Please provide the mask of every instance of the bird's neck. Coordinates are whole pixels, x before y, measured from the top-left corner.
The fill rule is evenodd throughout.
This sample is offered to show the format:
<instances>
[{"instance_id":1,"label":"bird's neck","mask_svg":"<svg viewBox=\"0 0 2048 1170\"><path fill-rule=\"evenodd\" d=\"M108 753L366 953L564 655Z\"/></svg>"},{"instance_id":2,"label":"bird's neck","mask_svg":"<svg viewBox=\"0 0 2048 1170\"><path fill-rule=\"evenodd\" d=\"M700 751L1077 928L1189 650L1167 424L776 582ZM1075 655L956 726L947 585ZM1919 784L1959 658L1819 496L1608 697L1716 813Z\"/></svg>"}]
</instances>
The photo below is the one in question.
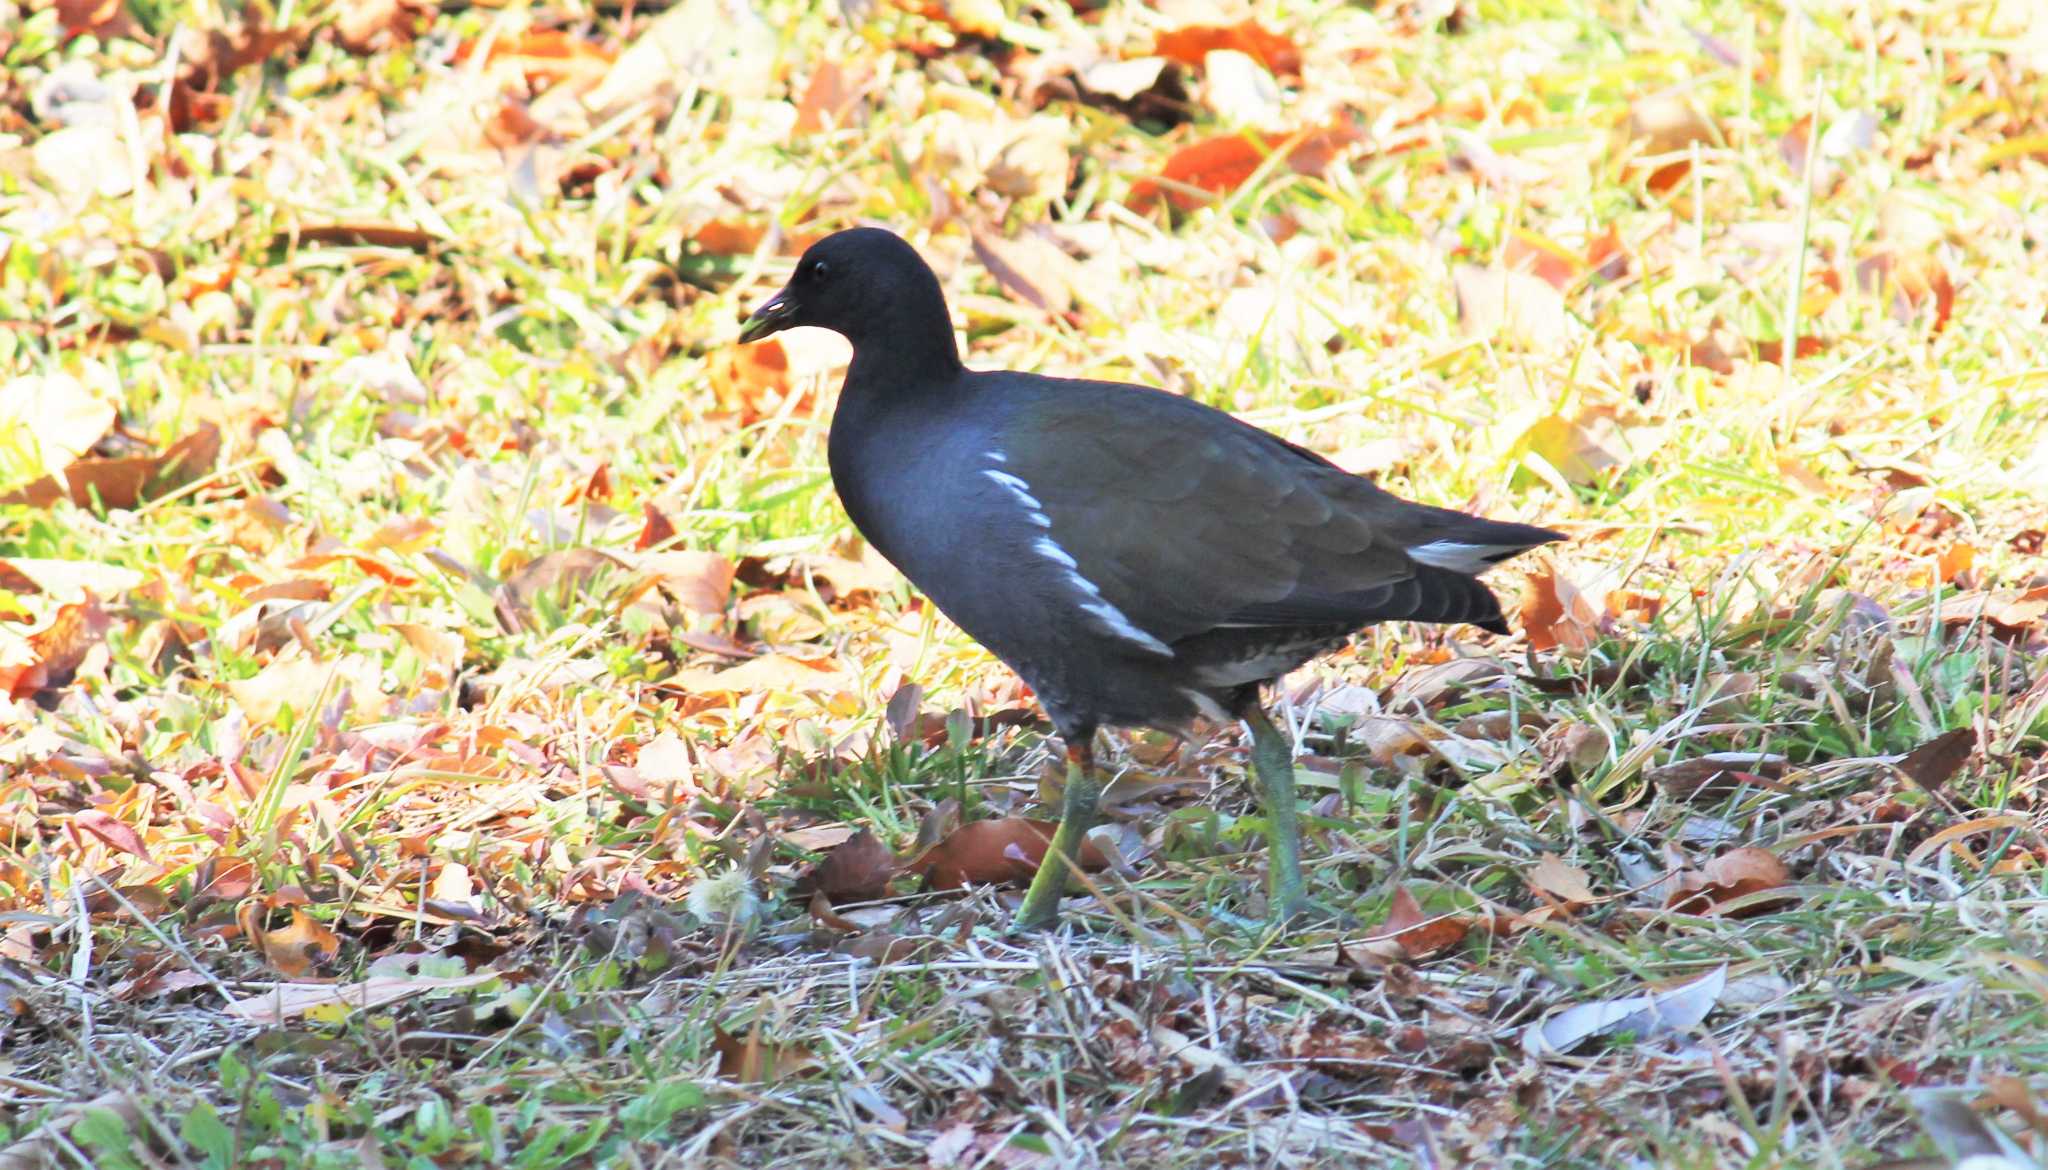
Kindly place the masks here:
<instances>
[{"instance_id":1,"label":"bird's neck","mask_svg":"<svg viewBox=\"0 0 2048 1170\"><path fill-rule=\"evenodd\" d=\"M964 369L949 325L942 329L924 330L880 328L853 339L854 352L846 377L846 389L857 394L877 393L891 398L947 389Z\"/></svg>"}]
</instances>

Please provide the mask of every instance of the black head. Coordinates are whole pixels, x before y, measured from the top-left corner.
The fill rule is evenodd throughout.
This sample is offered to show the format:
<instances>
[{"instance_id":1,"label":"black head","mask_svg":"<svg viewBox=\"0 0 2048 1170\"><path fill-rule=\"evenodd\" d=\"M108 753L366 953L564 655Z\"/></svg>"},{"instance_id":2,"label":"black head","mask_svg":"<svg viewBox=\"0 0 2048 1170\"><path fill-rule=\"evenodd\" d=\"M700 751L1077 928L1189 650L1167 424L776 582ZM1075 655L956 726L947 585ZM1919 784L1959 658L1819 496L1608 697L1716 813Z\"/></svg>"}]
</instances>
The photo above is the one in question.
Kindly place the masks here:
<instances>
[{"instance_id":1,"label":"black head","mask_svg":"<svg viewBox=\"0 0 2048 1170\"><path fill-rule=\"evenodd\" d=\"M927 264L910 245L889 230L862 227L845 230L822 239L806 250L786 286L754 311L741 330L740 341L749 343L795 326L815 326L839 332L860 349L872 341L908 353L941 352L957 366L950 319L938 281Z\"/></svg>"}]
</instances>

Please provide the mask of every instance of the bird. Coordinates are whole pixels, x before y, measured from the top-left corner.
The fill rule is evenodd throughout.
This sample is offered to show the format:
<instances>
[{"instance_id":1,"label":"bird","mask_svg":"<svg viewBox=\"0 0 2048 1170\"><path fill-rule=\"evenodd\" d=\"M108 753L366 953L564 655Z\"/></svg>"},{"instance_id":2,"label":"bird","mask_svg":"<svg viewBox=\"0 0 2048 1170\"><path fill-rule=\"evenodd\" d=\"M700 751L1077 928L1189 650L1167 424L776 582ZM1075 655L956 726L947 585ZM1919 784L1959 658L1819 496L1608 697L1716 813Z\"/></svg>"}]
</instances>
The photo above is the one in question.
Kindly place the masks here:
<instances>
[{"instance_id":1,"label":"bird","mask_svg":"<svg viewBox=\"0 0 2048 1170\"><path fill-rule=\"evenodd\" d=\"M1508 634L1499 600L1477 575L1511 557L1562 538L1557 531L1404 500L1294 443L1188 397L1144 386L965 366L939 279L913 246L886 228L860 226L829 234L804 250L786 284L745 319L738 340L747 344L802 325L837 331L853 348L827 437L830 477L854 529L958 627L1009 666L1032 688L1063 745L1067 773L1059 820L1012 925L1023 932L1053 926L1085 836L1097 822L1105 779L1093 759L1096 734L1105 727L1185 728L1198 717L1243 723L1266 816L1270 912L1284 923L1312 910L1301 868L1293 741L1265 713L1262 688L1377 622L1465 623Z\"/></svg>"}]
</instances>

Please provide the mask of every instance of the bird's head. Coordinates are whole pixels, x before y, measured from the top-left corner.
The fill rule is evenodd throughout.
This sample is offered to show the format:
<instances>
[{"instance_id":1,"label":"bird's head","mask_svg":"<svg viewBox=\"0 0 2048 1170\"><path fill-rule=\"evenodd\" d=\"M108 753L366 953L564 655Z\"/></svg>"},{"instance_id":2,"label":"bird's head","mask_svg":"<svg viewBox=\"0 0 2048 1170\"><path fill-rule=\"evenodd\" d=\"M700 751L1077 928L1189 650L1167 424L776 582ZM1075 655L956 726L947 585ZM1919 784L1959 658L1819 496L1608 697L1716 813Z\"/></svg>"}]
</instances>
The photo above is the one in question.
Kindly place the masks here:
<instances>
[{"instance_id":1,"label":"bird's head","mask_svg":"<svg viewBox=\"0 0 2048 1170\"><path fill-rule=\"evenodd\" d=\"M936 277L914 249L894 233L878 228L863 227L840 231L813 244L804 253L786 285L754 311L741 330L740 342L753 342L794 326L815 326L836 331L859 347L864 340L882 340L913 326L934 324L944 330L947 349L951 348L951 325Z\"/></svg>"}]
</instances>

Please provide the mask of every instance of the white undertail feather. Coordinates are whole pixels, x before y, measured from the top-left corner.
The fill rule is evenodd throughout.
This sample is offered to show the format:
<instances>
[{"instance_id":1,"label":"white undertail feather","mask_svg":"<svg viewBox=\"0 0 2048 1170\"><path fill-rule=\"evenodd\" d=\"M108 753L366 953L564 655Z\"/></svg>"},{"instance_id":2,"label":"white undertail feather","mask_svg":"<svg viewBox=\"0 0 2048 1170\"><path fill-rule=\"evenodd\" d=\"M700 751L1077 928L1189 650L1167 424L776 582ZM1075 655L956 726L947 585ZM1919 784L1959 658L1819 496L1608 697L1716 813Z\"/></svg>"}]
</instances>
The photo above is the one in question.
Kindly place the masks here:
<instances>
[{"instance_id":1,"label":"white undertail feather","mask_svg":"<svg viewBox=\"0 0 2048 1170\"><path fill-rule=\"evenodd\" d=\"M1525 545L1483 545L1447 540L1438 540L1404 549L1409 557L1419 563L1438 568L1475 576L1495 566L1499 561L1526 550Z\"/></svg>"}]
</instances>

